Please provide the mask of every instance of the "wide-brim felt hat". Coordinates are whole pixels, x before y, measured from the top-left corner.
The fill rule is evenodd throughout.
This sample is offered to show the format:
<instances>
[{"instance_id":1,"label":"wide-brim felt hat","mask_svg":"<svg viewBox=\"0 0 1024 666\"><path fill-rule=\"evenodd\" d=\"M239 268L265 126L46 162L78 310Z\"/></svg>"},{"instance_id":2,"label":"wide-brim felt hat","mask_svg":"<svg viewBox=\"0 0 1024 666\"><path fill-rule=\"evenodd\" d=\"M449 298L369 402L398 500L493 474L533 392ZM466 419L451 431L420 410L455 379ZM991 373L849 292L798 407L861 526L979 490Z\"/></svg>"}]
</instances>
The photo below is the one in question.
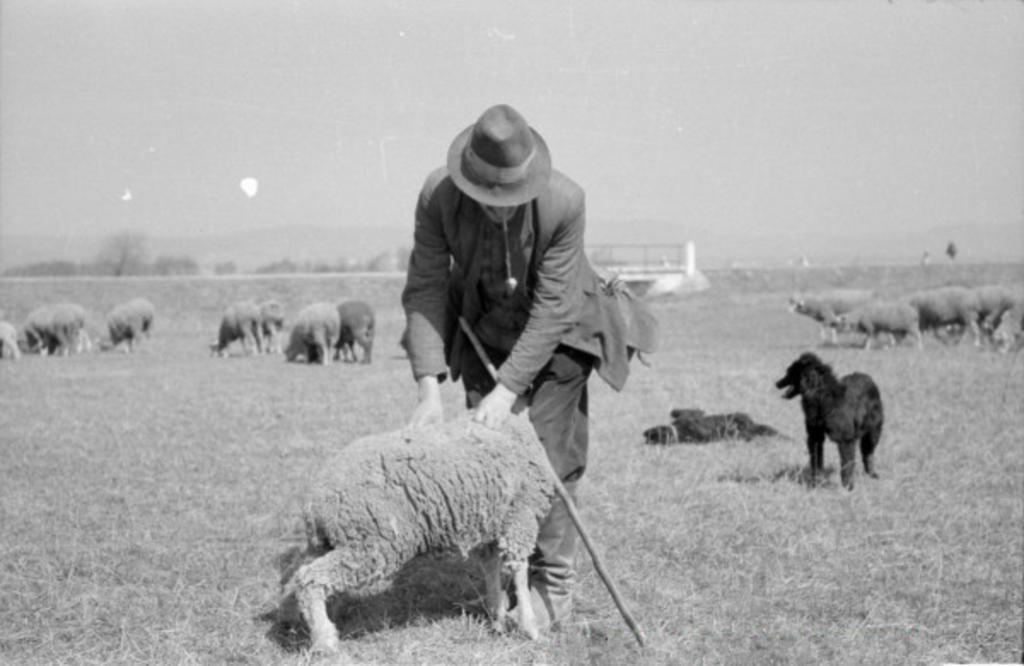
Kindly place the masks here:
<instances>
[{"instance_id":1,"label":"wide-brim felt hat","mask_svg":"<svg viewBox=\"0 0 1024 666\"><path fill-rule=\"evenodd\" d=\"M487 109L476 122L458 134L449 148L447 163L449 175L460 190L480 203L493 206L516 206L534 199L546 188L551 172L551 159L547 146L540 134L530 128L523 116L510 106L502 104Z\"/></svg>"}]
</instances>

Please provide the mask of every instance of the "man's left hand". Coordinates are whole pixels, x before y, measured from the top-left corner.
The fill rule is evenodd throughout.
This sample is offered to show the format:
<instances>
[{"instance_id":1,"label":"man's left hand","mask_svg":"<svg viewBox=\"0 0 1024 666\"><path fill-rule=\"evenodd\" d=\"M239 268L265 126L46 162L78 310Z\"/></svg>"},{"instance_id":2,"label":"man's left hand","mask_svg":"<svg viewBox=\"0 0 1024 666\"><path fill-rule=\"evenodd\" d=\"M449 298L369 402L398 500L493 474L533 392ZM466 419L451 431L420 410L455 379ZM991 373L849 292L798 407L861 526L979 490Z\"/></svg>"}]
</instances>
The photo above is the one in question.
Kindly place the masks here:
<instances>
[{"instance_id":1,"label":"man's left hand","mask_svg":"<svg viewBox=\"0 0 1024 666\"><path fill-rule=\"evenodd\" d=\"M499 383L495 388L484 397L473 412L472 419L491 428L499 428L510 415L518 397L516 393Z\"/></svg>"}]
</instances>

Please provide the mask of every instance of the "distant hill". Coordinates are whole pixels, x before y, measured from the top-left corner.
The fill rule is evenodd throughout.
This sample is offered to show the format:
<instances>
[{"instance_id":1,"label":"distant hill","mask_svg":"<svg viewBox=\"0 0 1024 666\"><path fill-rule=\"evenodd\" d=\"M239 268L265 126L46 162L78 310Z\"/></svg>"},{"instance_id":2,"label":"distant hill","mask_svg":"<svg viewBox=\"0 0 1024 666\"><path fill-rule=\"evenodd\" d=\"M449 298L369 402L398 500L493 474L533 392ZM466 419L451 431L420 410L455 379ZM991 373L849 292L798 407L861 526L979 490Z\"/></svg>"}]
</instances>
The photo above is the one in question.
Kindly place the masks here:
<instances>
[{"instance_id":1,"label":"distant hill","mask_svg":"<svg viewBox=\"0 0 1024 666\"><path fill-rule=\"evenodd\" d=\"M923 232L903 233L897 229L890 233L873 233L852 229L841 232L780 233L730 233L704 227L658 221L639 220L627 223L606 224L588 223L588 240L589 244L672 243L681 244L693 239L697 247L697 264L704 267L759 266L780 266L796 264L805 257L811 265L890 264L906 264L919 263L924 252L928 252L933 263L948 261L945 252L948 242L953 241L958 249L957 262L1003 262L1024 261L1024 223L978 226L967 225L936 227Z\"/></svg>"},{"instance_id":2,"label":"distant hill","mask_svg":"<svg viewBox=\"0 0 1024 666\"><path fill-rule=\"evenodd\" d=\"M147 237L150 256L191 256L203 269L211 269L216 263L232 261L243 271L285 259L297 262L320 262L339 263L345 260L366 260L385 252L412 246L412 229L396 227L350 227L284 226L191 237ZM62 260L80 262L93 260L104 240L104 236L85 236L53 237L12 235L0 237L0 270L16 266L45 261Z\"/></svg>"},{"instance_id":3,"label":"distant hill","mask_svg":"<svg viewBox=\"0 0 1024 666\"><path fill-rule=\"evenodd\" d=\"M587 233L589 244L682 244L691 239L696 243L699 267L778 266L797 264L804 256L811 265L892 264L918 263L926 250L934 263L948 261L944 250L951 239L959 249L957 262L1024 261L1024 224L989 225L982 228L967 225L938 227L919 233L866 233L854 229L839 233L768 234L755 232L742 234L652 220L617 222L590 220ZM217 263L232 261L243 271L285 259L297 262L326 262L334 264L347 260L365 261L380 254L412 246L412 227L408 226L364 226L358 227L304 226L274 227L190 237L149 237L150 256L189 256L207 271ZM81 262L93 259L102 243L104 236L71 234L63 237L20 235L0 236L0 270L32 263L59 260ZM677 259L671 249L653 248L647 254L650 261ZM615 250L618 257L625 250Z\"/></svg>"}]
</instances>

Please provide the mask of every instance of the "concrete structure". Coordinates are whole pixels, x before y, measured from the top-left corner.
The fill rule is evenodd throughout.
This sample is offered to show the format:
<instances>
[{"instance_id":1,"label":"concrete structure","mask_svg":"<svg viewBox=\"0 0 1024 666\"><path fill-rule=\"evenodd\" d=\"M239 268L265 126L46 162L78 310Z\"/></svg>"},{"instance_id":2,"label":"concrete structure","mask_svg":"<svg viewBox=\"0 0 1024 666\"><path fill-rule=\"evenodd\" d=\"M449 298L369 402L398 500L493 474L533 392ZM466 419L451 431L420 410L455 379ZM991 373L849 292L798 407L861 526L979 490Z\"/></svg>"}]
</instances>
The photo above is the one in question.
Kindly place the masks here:
<instances>
[{"instance_id":1,"label":"concrete structure","mask_svg":"<svg viewBox=\"0 0 1024 666\"><path fill-rule=\"evenodd\" d=\"M588 248L592 263L614 274L629 285L639 295L649 297L694 292L709 288L709 280L697 269L695 242L689 241L682 245L645 244L625 245L599 245Z\"/></svg>"}]
</instances>

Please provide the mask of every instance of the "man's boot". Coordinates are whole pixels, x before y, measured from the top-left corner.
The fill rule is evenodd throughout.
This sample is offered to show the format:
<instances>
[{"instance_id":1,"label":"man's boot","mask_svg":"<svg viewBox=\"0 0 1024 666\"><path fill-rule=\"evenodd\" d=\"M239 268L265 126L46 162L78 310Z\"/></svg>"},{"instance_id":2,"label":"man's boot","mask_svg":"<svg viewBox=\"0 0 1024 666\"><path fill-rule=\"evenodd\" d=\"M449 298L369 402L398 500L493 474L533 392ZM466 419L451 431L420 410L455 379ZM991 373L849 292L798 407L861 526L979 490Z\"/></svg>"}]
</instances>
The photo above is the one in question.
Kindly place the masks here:
<instances>
[{"instance_id":1,"label":"man's boot","mask_svg":"<svg viewBox=\"0 0 1024 666\"><path fill-rule=\"evenodd\" d=\"M539 628L542 632L558 628L567 624L570 620L573 608L572 594L576 571L576 558L579 536L563 500L556 498L548 515L541 525L536 549L530 560L530 579L531 597ZM565 487L571 497L575 497L575 482L565 482Z\"/></svg>"}]
</instances>

